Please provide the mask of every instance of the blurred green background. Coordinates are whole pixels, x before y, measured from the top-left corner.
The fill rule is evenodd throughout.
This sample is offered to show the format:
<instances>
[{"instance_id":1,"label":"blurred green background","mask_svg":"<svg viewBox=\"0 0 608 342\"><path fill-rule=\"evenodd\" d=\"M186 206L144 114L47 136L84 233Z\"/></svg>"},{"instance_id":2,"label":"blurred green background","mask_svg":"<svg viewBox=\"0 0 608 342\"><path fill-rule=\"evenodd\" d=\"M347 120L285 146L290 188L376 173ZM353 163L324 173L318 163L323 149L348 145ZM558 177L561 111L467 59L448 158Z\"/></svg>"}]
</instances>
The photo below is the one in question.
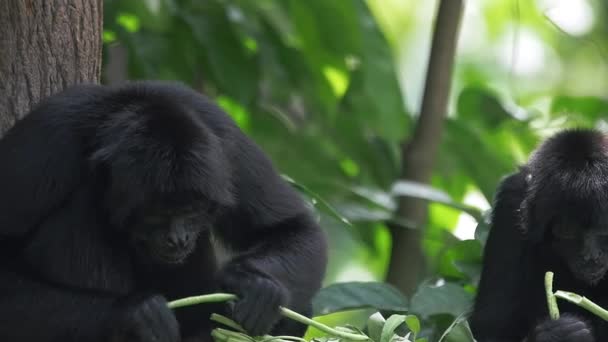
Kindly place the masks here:
<instances>
[{"instance_id":1,"label":"blurred green background","mask_svg":"<svg viewBox=\"0 0 608 342\"><path fill-rule=\"evenodd\" d=\"M291 178L317 209L318 216L331 241L330 263L325 285L335 285L323 291L316 303L316 314L343 312L319 318L334 325L348 323L363 328L368 315L376 309L416 314L424 323L421 335L435 341L453 321L470 308L478 279L486 228L482 221L501 176L514 171L541 139L565 127L603 127L608 116L608 2L600 0L468 0L462 20L448 112L430 188L398 182L401 168L401 145L410 138L419 111L438 1L390 0L205 0L161 0L129 1L105 0L103 83L113 83L128 79L166 79L183 81L215 99L270 156L282 173ZM416 291L407 295L383 284L390 264L391 249L398 249L386 225L400 226L404 229L424 229L422 243L426 267ZM406 218L394 215L398 194L430 199L428 221L423 228L411 228ZM467 341L456 333L444 340ZM407 277L409 269L397 270Z\"/></svg>"}]
</instances>

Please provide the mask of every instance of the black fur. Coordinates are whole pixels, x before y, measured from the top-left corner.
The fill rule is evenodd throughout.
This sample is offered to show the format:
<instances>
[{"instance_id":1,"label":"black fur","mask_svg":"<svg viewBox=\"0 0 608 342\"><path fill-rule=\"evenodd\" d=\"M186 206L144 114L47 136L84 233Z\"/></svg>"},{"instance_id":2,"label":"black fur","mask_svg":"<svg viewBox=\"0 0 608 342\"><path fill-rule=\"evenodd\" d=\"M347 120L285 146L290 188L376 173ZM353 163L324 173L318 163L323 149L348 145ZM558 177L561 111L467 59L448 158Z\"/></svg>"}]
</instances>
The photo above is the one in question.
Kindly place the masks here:
<instances>
[{"instance_id":1,"label":"black fur","mask_svg":"<svg viewBox=\"0 0 608 342\"><path fill-rule=\"evenodd\" d=\"M522 168L502 181L495 200L491 229L485 250L483 270L471 323L472 330L479 342L517 341L540 342L587 342L608 340L608 323L568 303L559 301L562 317L556 321L549 320L543 281L546 270L555 272L554 288L578 293L586 296L603 306L608 306L608 280L606 276L608 268L608 138L600 132L589 130L569 130L557 134L542 144Z\"/></svg>"},{"instance_id":2,"label":"black fur","mask_svg":"<svg viewBox=\"0 0 608 342\"><path fill-rule=\"evenodd\" d=\"M301 199L279 176L263 152L241 132L227 115L201 95L180 85L154 82L138 82L114 88L94 85L80 85L47 99L13 127L0 141L0 300L0 341L152 341L167 342L209 340L211 312L222 312L224 305L201 305L178 309L174 313L165 307L168 300L222 290L238 294L233 315L250 333L303 334L303 326L280 320L278 306L283 305L309 315L311 298L320 286L326 263L326 246L324 236ZM205 204L196 222L195 248L182 263L171 265L158 265L135 253L130 236L147 208L170 209L192 204ZM221 269L217 269L212 236L235 255Z\"/></svg>"}]
</instances>

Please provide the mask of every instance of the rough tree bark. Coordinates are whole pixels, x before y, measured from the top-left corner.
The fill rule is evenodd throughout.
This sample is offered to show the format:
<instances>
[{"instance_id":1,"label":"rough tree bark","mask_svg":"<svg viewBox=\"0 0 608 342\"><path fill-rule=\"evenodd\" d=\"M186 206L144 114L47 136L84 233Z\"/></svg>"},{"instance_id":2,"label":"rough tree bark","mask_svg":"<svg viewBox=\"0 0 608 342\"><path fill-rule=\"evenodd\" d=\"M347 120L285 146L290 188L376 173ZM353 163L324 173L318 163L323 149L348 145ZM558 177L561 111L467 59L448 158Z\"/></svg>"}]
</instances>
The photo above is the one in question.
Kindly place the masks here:
<instances>
[{"instance_id":1,"label":"rough tree bark","mask_svg":"<svg viewBox=\"0 0 608 342\"><path fill-rule=\"evenodd\" d=\"M451 79L460 24L463 11L463 0L440 0L433 36L432 44L420 114L412 137L408 144L404 145L402 152L403 167L401 177L403 179L424 183L428 183L431 177L434 166L443 128L451 86ZM409 296L414 292L421 274L425 268L421 245L422 229L407 229L397 226L390 226L393 239L393 246L387 281ZM402 197L399 202L397 216L413 222L419 227L424 227L427 219L427 202L418 199Z\"/></svg>"},{"instance_id":2,"label":"rough tree bark","mask_svg":"<svg viewBox=\"0 0 608 342\"><path fill-rule=\"evenodd\" d=\"M0 8L0 136L5 132L35 104L40 100L73 84L98 82L100 73L102 44L103 0L1 0Z\"/></svg>"}]
</instances>

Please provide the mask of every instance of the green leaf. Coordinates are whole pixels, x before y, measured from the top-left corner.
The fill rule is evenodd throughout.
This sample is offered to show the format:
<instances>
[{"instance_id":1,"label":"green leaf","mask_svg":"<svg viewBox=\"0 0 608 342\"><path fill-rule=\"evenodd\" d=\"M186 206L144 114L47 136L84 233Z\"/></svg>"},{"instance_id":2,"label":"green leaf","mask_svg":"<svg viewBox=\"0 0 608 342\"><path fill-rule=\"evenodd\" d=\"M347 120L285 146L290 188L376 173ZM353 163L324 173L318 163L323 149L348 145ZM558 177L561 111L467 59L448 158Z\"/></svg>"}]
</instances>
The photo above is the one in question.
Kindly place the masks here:
<instances>
[{"instance_id":1,"label":"green leaf","mask_svg":"<svg viewBox=\"0 0 608 342\"><path fill-rule=\"evenodd\" d=\"M420 322L417 316L413 315L407 315L405 321L408 327L412 332L414 334L414 338L419 334L421 327Z\"/></svg>"},{"instance_id":2,"label":"green leaf","mask_svg":"<svg viewBox=\"0 0 608 342\"><path fill-rule=\"evenodd\" d=\"M109 44L115 41L116 41L116 32L115 32L111 30L104 30L103 33L103 40L104 44Z\"/></svg>"},{"instance_id":3,"label":"green leaf","mask_svg":"<svg viewBox=\"0 0 608 342\"><path fill-rule=\"evenodd\" d=\"M463 314L454 319L454 320L450 326L446 329L441 337L438 342L474 342L476 341L466 320L466 316L467 315Z\"/></svg>"},{"instance_id":4,"label":"green leaf","mask_svg":"<svg viewBox=\"0 0 608 342\"><path fill-rule=\"evenodd\" d=\"M387 192L381 189L358 185L348 188L351 191L356 195L370 202L376 206L378 206L388 211L394 211L396 208L396 202L393 196Z\"/></svg>"},{"instance_id":5,"label":"green leaf","mask_svg":"<svg viewBox=\"0 0 608 342\"><path fill-rule=\"evenodd\" d=\"M295 181L287 175L282 175L282 178L289 183L295 188L299 190L314 199L316 201L313 203L317 208L317 204L320 204L322 208L326 210L330 215L342 222L350 226L352 225L347 218L342 215L337 211L326 201L319 195L304 185Z\"/></svg>"},{"instance_id":6,"label":"green leaf","mask_svg":"<svg viewBox=\"0 0 608 342\"><path fill-rule=\"evenodd\" d=\"M584 122L589 126L593 125L597 119L608 116L608 99L588 96L579 97L569 96L557 96L553 101L551 108L551 112L554 116L559 117L565 116L569 119L578 123Z\"/></svg>"},{"instance_id":7,"label":"green leaf","mask_svg":"<svg viewBox=\"0 0 608 342\"><path fill-rule=\"evenodd\" d=\"M538 140L535 133L528 127L527 123L514 120L504 122L499 129L480 128L474 121L454 120L447 120L441 154L441 165L437 169L447 177L451 177L454 171L449 172L446 170L456 170L469 178L472 182L484 195L488 199L493 198L497 186L503 176L516 170L516 165L526 158L529 153L535 146ZM522 158L516 158L519 154Z\"/></svg>"},{"instance_id":8,"label":"green leaf","mask_svg":"<svg viewBox=\"0 0 608 342\"><path fill-rule=\"evenodd\" d=\"M454 245L446 249L441 255L439 263L439 272L445 277L459 278L468 280L472 283L477 283L480 271L482 259L482 247L480 242L476 240L465 240L463 241L459 241Z\"/></svg>"},{"instance_id":9,"label":"green leaf","mask_svg":"<svg viewBox=\"0 0 608 342\"><path fill-rule=\"evenodd\" d=\"M347 203L338 204L336 207L339 212L350 222L381 222L385 221L390 220L393 215L392 212L388 211L384 209L375 208L368 205L363 205L363 204L347 202Z\"/></svg>"},{"instance_id":10,"label":"green leaf","mask_svg":"<svg viewBox=\"0 0 608 342\"><path fill-rule=\"evenodd\" d=\"M407 299L395 288L389 284L377 282L347 282L341 283L333 284L320 290L313 300L313 309L314 315L324 315L336 312L364 308L374 308L378 310L383 310L397 312L405 312L407 309Z\"/></svg>"},{"instance_id":11,"label":"green leaf","mask_svg":"<svg viewBox=\"0 0 608 342\"><path fill-rule=\"evenodd\" d=\"M492 211L491 210L487 210L481 215L483 216L482 220L478 221L478 224L475 231L475 239L479 241L484 246L488 236L490 228Z\"/></svg>"},{"instance_id":12,"label":"green leaf","mask_svg":"<svg viewBox=\"0 0 608 342\"><path fill-rule=\"evenodd\" d=\"M384 318L380 312L376 312L368 318L367 324L368 336L374 341L380 341L383 328L386 322L385 318Z\"/></svg>"},{"instance_id":13,"label":"green leaf","mask_svg":"<svg viewBox=\"0 0 608 342\"><path fill-rule=\"evenodd\" d=\"M215 100L220 107L233 119L240 129L246 132L249 131L250 119L250 115L245 108L235 101L229 97L225 96L218 96Z\"/></svg>"},{"instance_id":14,"label":"green leaf","mask_svg":"<svg viewBox=\"0 0 608 342\"><path fill-rule=\"evenodd\" d=\"M458 100L457 107L459 119L471 123L480 123L487 128L495 128L504 121L513 119L509 112L504 108L495 95L487 89L478 87L467 87L460 92Z\"/></svg>"},{"instance_id":15,"label":"green leaf","mask_svg":"<svg viewBox=\"0 0 608 342\"><path fill-rule=\"evenodd\" d=\"M133 33L138 31L140 27L140 21L138 17L132 14L128 13L122 13L118 15L116 19L116 23L123 27L123 28L129 32Z\"/></svg>"},{"instance_id":16,"label":"green leaf","mask_svg":"<svg viewBox=\"0 0 608 342\"><path fill-rule=\"evenodd\" d=\"M410 181L402 180L394 183L391 192L393 195L411 197L430 201L443 204L448 206L465 212L477 220L481 219L481 211L477 208L456 202L446 193L440 190L434 188L426 184Z\"/></svg>"},{"instance_id":17,"label":"green leaf","mask_svg":"<svg viewBox=\"0 0 608 342\"><path fill-rule=\"evenodd\" d=\"M340 126L347 125L356 125L364 129L353 132L361 138L370 137L377 136L396 146L400 143L407 132L412 120L404 106L404 101L395 66L394 54L367 6L365 1L355 1L357 11L355 16L358 32L363 47L345 58L351 62L348 63L351 76L349 87L340 105L338 119ZM369 167L386 167L386 164L365 164ZM334 1L331 3L336 3L344 1ZM361 132L367 132L363 136Z\"/></svg>"},{"instance_id":18,"label":"green leaf","mask_svg":"<svg viewBox=\"0 0 608 342\"><path fill-rule=\"evenodd\" d=\"M395 331L399 326L405 322L406 316L404 315L391 315L386 321L382 330L380 342L391 342L392 338L395 333Z\"/></svg>"},{"instance_id":19,"label":"green leaf","mask_svg":"<svg viewBox=\"0 0 608 342\"><path fill-rule=\"evenodd\" d=\"M464 288L456 284L448 282L438 285L434 285L427 281L421 284L411 299L410 307L410 311L424 318L439 314L450 314L453 316L458 316L469 309L472 305L473 295L465 291Z\"/></svg>"},{"instance_id":20,"label":"green leaf","mask_svg":"<svg viewBox=\"0 0 608 342\"><path fill-rule=\"evenodd\" d=\"M193 36L202 47L209 65L205 71L213 75L221 90L245 105L249 105L253 100L256 93L259 70L254 58L250 56L243 41L236 31L236 27L227 17L227 9L215 2L193 2L179 12L180 18L190 27Z\"/></svg>"}]
</instances>

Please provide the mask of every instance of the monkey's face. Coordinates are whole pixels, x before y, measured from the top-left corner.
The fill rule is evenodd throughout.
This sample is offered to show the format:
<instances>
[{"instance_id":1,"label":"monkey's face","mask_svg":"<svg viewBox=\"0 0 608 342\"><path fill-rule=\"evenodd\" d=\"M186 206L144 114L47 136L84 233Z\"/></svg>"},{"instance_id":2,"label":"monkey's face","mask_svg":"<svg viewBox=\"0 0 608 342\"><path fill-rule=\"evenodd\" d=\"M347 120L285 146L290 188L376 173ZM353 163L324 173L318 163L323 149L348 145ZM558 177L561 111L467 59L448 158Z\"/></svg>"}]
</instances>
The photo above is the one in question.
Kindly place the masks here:
<instances>
[{"instance_id":1,"label":"monkey's face","mask_svg":"<svg viewBox=\"0 0 608 342\"><path fill-rule=\"evenodd\" d=\"M187 258L196 248L198 235L210 227L210 218L205 209L198 207L181 208L149 211L137 219L131 230L131 238L138 258L143 262L169 265L182 264Z\"/></svg>"},{"instance_id":2,"label":"monkey's face","mask_svg":"<svg viewBox=\"0 0 608 342\"><path fill-rule=\"evenodd\" d=\"M583 230L575 226L556 226L553 230L553 249L567 265L573 276L591 286L595 285L604 278L608 270L608 229L596 229Z\"/></svg>"}]
</instances>

